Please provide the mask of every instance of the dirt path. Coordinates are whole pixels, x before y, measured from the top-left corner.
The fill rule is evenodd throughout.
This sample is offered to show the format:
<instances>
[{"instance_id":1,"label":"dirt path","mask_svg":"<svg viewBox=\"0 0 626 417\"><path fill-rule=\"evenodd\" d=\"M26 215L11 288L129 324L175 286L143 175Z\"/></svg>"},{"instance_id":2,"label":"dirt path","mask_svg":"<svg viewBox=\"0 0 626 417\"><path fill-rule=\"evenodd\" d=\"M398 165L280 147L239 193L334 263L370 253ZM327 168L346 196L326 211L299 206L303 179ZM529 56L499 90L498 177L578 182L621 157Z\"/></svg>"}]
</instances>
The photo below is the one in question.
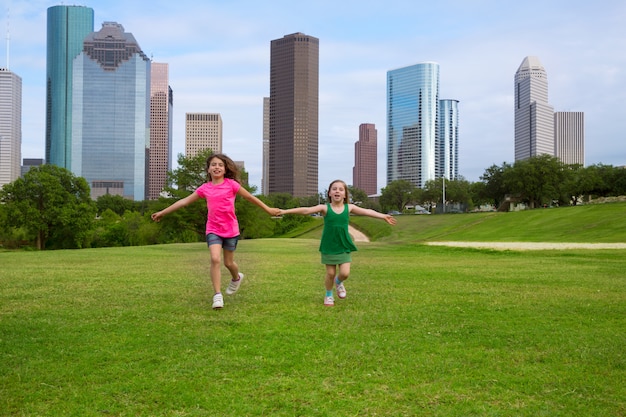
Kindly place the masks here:
<instances>
[{"instance_id":1,"label":"dirt path","mask_svg":"<svg viewBox=\"0 0 626 417\"><path fill-rule=\"evenodd\" d=\"M626 243L562 243L540 242L462 242L448 241L446 242L426 242L430 245L464 247L469 247L502 250L547 250L582 249L626 249Z\"/></svg>"},{"instance_id":2,"label":"dirt path","mask_svg":"<svg viewBox=\"0 0 626 417\"><path fill-rule=\"evenodd\" d=\"M353 226L349 225L348 227L350 236L351 236L354 242L369 242L369 238L366 235L359 231L355 228Z\"/></svg>"}]
</instances>

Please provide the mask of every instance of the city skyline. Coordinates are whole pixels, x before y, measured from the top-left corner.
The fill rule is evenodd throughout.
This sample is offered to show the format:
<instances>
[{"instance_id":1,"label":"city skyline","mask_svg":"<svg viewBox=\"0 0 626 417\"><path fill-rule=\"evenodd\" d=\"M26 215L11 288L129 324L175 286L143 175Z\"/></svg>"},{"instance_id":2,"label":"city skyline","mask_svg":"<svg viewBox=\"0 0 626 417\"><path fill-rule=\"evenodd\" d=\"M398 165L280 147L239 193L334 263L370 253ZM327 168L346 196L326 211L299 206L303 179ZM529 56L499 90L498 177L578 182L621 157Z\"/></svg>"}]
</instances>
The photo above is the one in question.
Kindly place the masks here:
<instances>
[{"instance_id":1,"label":"city skyline","mask_svg":"<svg viewBox=\"0 0 626 417\"><path fill-rule=\"evenodd\" d=\"M121 7L118 1L93 1L96 29L105 21L115 21L131 29L148 56L170 65L170 84L175 93L173 124L173 159L184 150L184 115L188 112L221 112L224 125L224 152L234 159L245 161L251 183L261 189L262 155L263 98L269 95L269 42L289 33L304 32L320 39L319 187L321 192L335 177L351 182L354 143L358 138L358 125L371 122L378 127L378 186L386 185L385 72L424 61L439 62L444 80L440 97L458 99L461 107L459 126L459 175L476 182L488 166L514 161L514 121L511 77L525 56L538 56L550 77L550 104L557 110L585 112L585 163L626 164L625 121L621 104L626 97L625 57L618 52L626 45L626 35L620 23L626 16L626 4L609 0L600 8L581 1L506 5L490 0L477 5L448 1L425 5L407 1L365 5L349 0L326 8L323 1L315 11L298 4L268 12L262 3L236 0L225 5L180 2L150 7L143 0ZM22 158L44 158L45 141L45 15L50 2L1 0L0 29L10 28L10 69L23 79ZM6 47L0 47L0 67L7 67ZM534 5L543 5L539 16Z\"/></svg>"}]
</instances>

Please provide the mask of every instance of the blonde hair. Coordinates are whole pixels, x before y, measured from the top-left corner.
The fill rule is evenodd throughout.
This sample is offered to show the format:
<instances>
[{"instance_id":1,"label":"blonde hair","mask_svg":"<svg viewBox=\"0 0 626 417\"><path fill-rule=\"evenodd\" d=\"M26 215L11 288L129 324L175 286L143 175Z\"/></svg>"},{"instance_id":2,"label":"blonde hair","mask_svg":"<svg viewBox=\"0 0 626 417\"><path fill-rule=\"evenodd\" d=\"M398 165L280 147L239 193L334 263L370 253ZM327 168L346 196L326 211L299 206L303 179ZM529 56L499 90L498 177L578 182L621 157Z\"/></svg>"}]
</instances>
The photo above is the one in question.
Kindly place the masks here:
<instances>
[{"instance_id":1,"label":"blonde hair","mask_svg":"<svg viewBox=\"0 0 626 417\"><path fill-rule=\"evenodd\" d=\"M211 176L209 172L210 164L212 160L216 158L220 160L224 163L225 168L225 172L224 177L234 180L239 183L241 183L239 169L232 159L224 154L212 154L207 158L206 165L206 169L208 181L211 181Z\"/></svg>"},{"instance_id":2,"label":"blonde hair","mask_svg":"<svg viewBox=\"0 0 626 417\"><path fill-rule=\"evenodd\" d=\"M328 187L327 192L327 196L328 202L331 202L330 191L332 187L335 183L341 183L344 187L345 191L344 204L348 204L350 201L349 190L347 184L342 180L337 179L337 180L332 181Z\"/></svg>"}]
</instances>

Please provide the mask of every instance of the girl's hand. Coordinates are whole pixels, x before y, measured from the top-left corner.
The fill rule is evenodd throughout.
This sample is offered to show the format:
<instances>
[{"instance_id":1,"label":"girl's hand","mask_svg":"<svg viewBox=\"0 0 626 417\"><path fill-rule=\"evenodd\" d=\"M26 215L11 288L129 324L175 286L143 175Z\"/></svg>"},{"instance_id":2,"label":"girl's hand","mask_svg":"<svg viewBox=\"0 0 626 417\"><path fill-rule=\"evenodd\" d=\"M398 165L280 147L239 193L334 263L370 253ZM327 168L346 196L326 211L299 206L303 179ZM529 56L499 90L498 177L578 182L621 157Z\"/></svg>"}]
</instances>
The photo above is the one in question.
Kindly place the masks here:
<instances>
[{"instance_id":1,"label":"girl's hand","mask_svg":"<svg viewBox=\"0 0 626 417\"><path fill-rule=\"evenodd\" d=\"M384 219L387 223L391 225L395 225L396 224L396 220L393 216L389 215L386 215Z\"/></svg>"}]
</instances>

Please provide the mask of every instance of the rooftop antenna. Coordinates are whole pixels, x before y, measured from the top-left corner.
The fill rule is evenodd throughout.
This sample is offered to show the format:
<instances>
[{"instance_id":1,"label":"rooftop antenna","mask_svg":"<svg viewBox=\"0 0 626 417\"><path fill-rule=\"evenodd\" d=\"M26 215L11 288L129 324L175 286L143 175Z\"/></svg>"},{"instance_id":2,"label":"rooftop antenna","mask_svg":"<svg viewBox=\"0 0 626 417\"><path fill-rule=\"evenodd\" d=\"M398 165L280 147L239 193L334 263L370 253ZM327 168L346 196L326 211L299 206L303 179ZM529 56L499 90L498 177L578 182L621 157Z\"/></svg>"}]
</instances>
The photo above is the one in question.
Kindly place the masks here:
<instances>
[{"instance_id":1,"label":"rooftop antenna","mask_svg":"<svg viewBox=\"0 0 626 417\"><path fill-rule=\"evenodd\" d=\"M6 66L7 72L10 68L9 61L10 53L9 55L10 43L10 10L11 9L7 8L7 25L6 46Z\"/></svg>"}]
</instances>

